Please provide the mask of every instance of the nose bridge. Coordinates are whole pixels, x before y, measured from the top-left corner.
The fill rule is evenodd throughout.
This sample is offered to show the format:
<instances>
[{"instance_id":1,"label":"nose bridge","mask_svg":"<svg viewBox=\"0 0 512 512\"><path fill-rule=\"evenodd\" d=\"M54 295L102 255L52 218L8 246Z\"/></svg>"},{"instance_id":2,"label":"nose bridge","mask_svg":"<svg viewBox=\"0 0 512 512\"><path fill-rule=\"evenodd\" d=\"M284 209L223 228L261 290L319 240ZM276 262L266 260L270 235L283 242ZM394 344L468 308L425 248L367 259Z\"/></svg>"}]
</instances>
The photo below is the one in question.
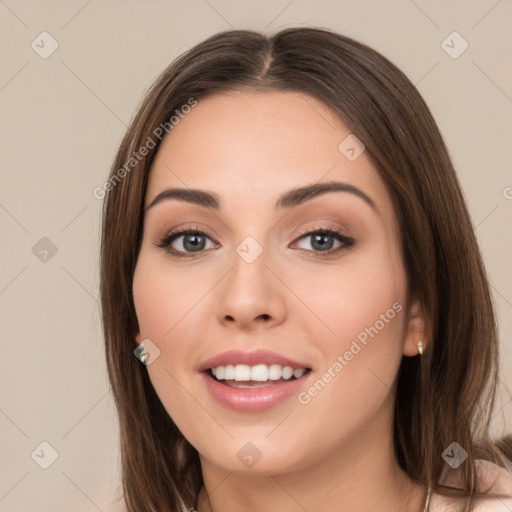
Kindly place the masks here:
<instances>
[{"instance_id":1,"label":"nose bridge","mask_svg":"<svg viewBox=\"0 0 512 512\"><path fill-rule=\"evenodd\" d=\"M281 321L284 311L284 298L278 281L268 267L273 265L270 248L265 248L253 236L247 236L235 249L232 260L232 269L227 276L221 291L221 296L218 302L218 317L221 322L230 321L245 327L255 321L263 319L277 321Z\"/></svg>"}]
</instances>

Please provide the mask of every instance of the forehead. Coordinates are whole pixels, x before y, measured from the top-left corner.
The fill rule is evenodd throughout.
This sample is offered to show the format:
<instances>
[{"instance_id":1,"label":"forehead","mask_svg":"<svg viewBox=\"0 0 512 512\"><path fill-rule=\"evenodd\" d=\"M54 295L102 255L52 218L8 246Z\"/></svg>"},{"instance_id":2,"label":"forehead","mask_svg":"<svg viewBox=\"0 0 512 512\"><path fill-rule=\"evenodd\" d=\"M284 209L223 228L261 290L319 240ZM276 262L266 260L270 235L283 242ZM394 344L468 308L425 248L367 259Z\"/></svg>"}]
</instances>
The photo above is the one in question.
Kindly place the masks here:
<instances>
[{"instance_id":1,"label":"forehead","mask_svg":"<svg viewBox=\"0 0 512 512\"><path fill-rule=\"evenodd\" d=\"M349 128L325 104L313 97L297 92L232 92L217 94L198 100L198 104L188 114L184 115L162 142L152 166L147 192L146 205L165 188L180 187L198 188L218 193L223 205L263 207L267 203L273 207L278 196L287 189L325 181L342 181L360 188L373 198L380 211L390 216L391 204L385 186L365 152L352 162L339 147L351 134Z\"/></svg>"}]
</instances>

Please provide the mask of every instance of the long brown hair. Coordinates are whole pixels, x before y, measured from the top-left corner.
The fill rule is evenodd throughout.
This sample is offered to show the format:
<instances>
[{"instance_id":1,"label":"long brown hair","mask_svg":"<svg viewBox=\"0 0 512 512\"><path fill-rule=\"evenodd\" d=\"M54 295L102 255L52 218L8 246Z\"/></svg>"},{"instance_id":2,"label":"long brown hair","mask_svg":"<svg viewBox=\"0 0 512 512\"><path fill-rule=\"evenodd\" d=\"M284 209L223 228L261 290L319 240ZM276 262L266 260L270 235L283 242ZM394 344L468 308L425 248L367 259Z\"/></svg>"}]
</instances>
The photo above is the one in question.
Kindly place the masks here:
<instances>
[{"instance_id":1,"label":"long brown hair","mask_svg":"<svg viewBox=\"0 0 512 512\"><path fill-rule=\"evenodd\" d=\"M395 451L398 462L411 478L442 494L466 498L468 509L479 492L476 459L484 459L511 470L508 459L512 452L512 438L496 441L488 434L498 383L498 342L495 316L488 280L461 187L441 135L426 104L408 78L386 58L365 45L329 30L314 28L289 28L270 36L250 30L230 30L208 38L176 59L158 78L143 101L122 142L113 163L109 179L100 190L105 195L101 252L101 303L108 372L119 417L123 492L128 512L179 512L182 506L194 507L203 482L198 454L174 424L155 393L144 366L134 357L135 335L138 330L132 291L132 282L142 236L144 199L150 168L163 136L174 128L171 116L208 95L232 90L295 91L315 97L330 107L362 142L391 195L399 223L410 295L419 297L427 318L428 342L422 358L404 356L398 373L394 428ZM457 486L448 484L447 465L441 455L454 440L467 452L467 460L459 467Z\"/></svg>"}]
</instances>

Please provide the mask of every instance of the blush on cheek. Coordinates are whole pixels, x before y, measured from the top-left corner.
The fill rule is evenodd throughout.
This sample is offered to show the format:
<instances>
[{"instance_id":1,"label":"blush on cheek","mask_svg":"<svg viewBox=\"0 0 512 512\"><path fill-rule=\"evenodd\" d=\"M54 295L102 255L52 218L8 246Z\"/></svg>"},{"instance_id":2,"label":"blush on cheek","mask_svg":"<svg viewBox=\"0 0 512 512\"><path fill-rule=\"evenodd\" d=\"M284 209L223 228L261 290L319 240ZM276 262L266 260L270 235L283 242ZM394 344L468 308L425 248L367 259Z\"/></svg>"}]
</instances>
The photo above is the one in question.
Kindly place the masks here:
<instances>
[{"instance_id":1,"label":"blush on cheek","mask_svg":"<svg viewBox=\"0 0 512 512\"><path fill-rule=\"evenodd\" d=\"M157 339L171 337L179 323L189 323L195 314L194 309L207 291L207 284L201 285L204 280L198 279L192 280L181 271L172 268L168 263L162 267L155 258L148 255L151 251L142 249L133 277L133 292L136 314L142 335L149 338L153 335Z\"/></svg>"}]
</instances>

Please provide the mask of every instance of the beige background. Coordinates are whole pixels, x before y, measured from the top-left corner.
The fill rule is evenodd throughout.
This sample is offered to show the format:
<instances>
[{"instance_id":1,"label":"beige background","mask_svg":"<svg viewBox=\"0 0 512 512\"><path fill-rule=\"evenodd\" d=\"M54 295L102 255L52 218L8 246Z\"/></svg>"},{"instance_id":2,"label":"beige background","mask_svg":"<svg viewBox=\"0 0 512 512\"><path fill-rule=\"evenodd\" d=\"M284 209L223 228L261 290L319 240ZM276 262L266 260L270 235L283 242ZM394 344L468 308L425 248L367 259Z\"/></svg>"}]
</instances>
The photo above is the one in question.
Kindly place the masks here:
<instances>
[{"instance_id":1,"label":"beige background","mask_svg":"<svg viewBox=\"0 0 512 512\"><path fill-rule=\"evenodd\" d=\"M115 150L144 93L155 78L177 55L211 34L232 27L274 31L285 26L308 25L332 28L369 44L396 63L418 87L435 115L456 164L491 278L500 322L504 379L512 389L512 273L510 269L512 210L512 115L512 1L375 1L283 0L243 2L232 0L157 1L81 0L48 2L0 0L2 47L0 71L1 151L0 221L2 230L0 288L2 351L0 365L0 510L4 512L41 511L110 511L118 481L117 423L106 375L98 306L98 257L101 202L93 197L93 189L105 181ZM505 396L497 410L494 423L495 432L512 431L512 402ZM440 44L456 30L470 46L457 58L450 57ZM58 42L58 49L45 60L31 47L33 40L42 52L51 48L48 36L38 36L45 30ZM59 457L45 470L37 464L50 461L51 451L43 441L54 447ZM451 38L446 43L459 52L464 41Z\"/></svg>"}]
</instances>

